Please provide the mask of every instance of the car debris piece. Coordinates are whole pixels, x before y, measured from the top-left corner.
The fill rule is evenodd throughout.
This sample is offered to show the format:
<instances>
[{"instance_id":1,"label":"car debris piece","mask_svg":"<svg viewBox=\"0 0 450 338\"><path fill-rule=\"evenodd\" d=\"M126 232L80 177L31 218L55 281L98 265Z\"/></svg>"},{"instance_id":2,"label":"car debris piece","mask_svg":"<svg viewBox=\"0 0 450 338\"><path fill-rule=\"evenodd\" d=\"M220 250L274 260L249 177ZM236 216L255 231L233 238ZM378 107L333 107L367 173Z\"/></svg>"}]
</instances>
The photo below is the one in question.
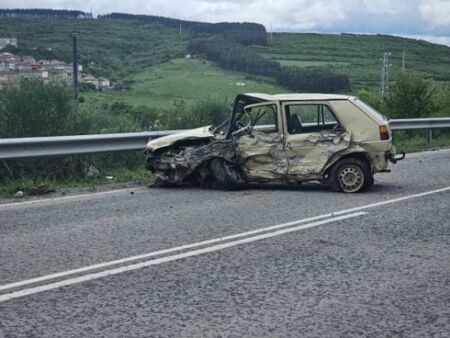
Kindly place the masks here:
<instances>
[{"instance_id":1,"label":"car debris piece","mask_svg":"<svg viewBox=\"0 0 450 338\"><path fill-rule=\"evenodd\" d=\"M250 182L283 182L296 184L307 181L318 181L328 185L331 190L351 193L365 190L374 183L373 175L378 172L387 172L388 162L397 162L405 157L396 155L388 120L381 114L354 96L322 94L292 94L270 95L258 94L241 94L236 97L230 117L216 128L209 126L189 130L149 141L147 145L147 168L157 176L153 186L171 186L183 184L197 184L204 187L221 186L231 188Z\"/></svg>"},{"instance_id":2,"label":"car debris piece","mask_svg":"<svg viewBox=\"0 0 450 338\"><path fill-rule=\"evenodd\" d=\"M56 192L55 191L55 189L51 188L47 185L42 185L35 188L29 188L27 187L23 189L23 193L26 195L33 196L44 195L52 193Z\"/></svg>"}]
</instances>

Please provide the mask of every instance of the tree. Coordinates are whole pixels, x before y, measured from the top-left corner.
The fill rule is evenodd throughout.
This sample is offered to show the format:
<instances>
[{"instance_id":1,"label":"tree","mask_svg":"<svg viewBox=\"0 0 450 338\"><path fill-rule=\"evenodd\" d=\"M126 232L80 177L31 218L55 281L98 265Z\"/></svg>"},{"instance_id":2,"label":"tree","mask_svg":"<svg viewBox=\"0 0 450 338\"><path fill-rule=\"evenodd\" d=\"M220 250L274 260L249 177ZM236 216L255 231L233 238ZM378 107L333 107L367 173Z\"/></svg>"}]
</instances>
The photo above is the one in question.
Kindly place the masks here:
<instances>
[{"instance_id":1,"label":"tree","mask_svg":"<svg viewBox=\"0 0 450 338\"><path fill-rule=\"evenodd\" d=\"M438 107L436 95L436 89L431 81L425 79L415 74L409 73L402 73L396 81L385 100L386 106L386 114L391 118L413 118L428 117L432 115L437 111Z\"/></svg>"}]
</instances>

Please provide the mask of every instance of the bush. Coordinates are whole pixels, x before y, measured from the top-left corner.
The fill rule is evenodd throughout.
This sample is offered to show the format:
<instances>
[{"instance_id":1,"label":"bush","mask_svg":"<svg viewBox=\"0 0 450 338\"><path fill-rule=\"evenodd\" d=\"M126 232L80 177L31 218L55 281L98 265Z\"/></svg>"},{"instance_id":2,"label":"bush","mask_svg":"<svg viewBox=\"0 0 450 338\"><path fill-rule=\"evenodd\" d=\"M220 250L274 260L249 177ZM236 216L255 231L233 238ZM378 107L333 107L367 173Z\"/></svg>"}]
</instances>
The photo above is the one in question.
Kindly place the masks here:
<instances>
[{"instance_id":1,"label":"bush","mask_svg":"<svg viewBox=\"0 0 450 338\"><path fill-rule=\"evenodd\" d=\"M182 129L199 127L208 125L212 125L216 126L228 118L230 111L229 99L225 98L212 97L208 96L200 99L191 106L187 107L184 101L180 100L174 102L174 112L166 114L166 120L164 124L167 128L174 129Z\"/></svg>"},{"instance_id":2,"label":"bush","mask_svg":"<svg viewBox=\"0 0 450 338\"><path fill-rule=\"evenodd\" d=\"M375 109L384 114L386 114L386 109L385 102L379 92L374 92L365 90L362 90L358 91L357 96L363 101L368 104Z\"/></svg>"},{"instance_id":3,"label":"bush","mask_svg":"<svg viewBox=\"0 0 450 338\"><path fill-rule=\"evenodd\" d=\"M5 138L28 137L37 136L60 135L67 133L70 128L69 124L70 116L75 108L72 98L72 92L70 88L54 85L45 85L42 81L25 79L17 86L5 88L0 92L0 137Z\"/></svg>"},{"instance_id":4,"label":"bush","mask_svg":"<svg viewBox=\"0 0 450 338\"><path fill-rule=\"evenodd\" d=\"M388 96L385 98L386 110L386 115L392 118L417 118L433 116L439 108L437 97L437 90L432 82L412 73L401 73L389 92Z\"/></svg>"}]
</instances>

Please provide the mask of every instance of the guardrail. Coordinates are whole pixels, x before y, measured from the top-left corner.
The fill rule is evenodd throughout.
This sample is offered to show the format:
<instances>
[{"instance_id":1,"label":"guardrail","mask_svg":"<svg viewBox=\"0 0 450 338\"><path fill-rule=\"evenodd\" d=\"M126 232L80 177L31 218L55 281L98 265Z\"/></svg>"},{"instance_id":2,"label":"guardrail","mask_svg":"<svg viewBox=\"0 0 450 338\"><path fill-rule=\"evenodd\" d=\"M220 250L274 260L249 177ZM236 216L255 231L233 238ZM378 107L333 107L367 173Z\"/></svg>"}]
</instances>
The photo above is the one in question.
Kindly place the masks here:
<instances>
[{"instance_id":1,"label":"guardrail","mask_svg":"<svg viewBox=\"0 0 450 338\"><path fill-rule=\"evenodd\" d=\"M0 139L0 160L51 157L71 155L78 155L109 152L130 151L138 151L144 149L148 139L170 135L183 130L169 130L167 131L156 131L129 133L84 135L46 137L21 138L9 139ZM390 125L392 130L405 130L426 129L428 144L431 145L432 139L432 129L439 128L450 128L450 118L426 118L422 119L398 119L390 120Z\"/></svg>"},{"instance_id":2,"label":"guardrail","mask_svg":"<svg viewBox=\"0 0 450 338\"><path fill-rule=\"evenodd\" d=\"M63 156L70 155L78 155L109 152L130 151L137 151L145 149L148 139L166 136L181 131L179 130L170 130L166 131L156 131L129 133L83 135L66 136L44 137L20 138L0 139L0 160Z\"/></svg>"},{"instance_id":3,"label":"guardrail","mask_svg":"<svg viewBox=\"0 0 450 338\"><path fill-rule=\"evenodd\" d=\"M426 133L427 143L428 147L431 147L433 138L432 130L439 128L450 128L450 118L444 117L442 118L428 118L406 119L396 119L390 120L390 127L392 131L401 130L410 130L425 129Z\"/></svg>"}]
</instances>

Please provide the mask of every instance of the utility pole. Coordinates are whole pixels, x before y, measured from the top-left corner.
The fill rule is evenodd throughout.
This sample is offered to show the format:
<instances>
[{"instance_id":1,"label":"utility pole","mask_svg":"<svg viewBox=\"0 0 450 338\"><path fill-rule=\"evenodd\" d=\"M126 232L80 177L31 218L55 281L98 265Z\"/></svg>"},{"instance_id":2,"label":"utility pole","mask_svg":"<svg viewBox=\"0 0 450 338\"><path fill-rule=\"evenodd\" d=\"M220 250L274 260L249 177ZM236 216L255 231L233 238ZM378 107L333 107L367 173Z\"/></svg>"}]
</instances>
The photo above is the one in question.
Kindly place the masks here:
<instances>
[{"instance_id":1,"label":"utility pole","mask_svg":"<svg viewBox=\"0 0 450 338\"><path fill-rule=\"evenodd\" d=\"M78 68L77 47L77 33L72 33L72 48L73 56L72 54L73 62L73 89L75 101L78 97Z\"/></svg>"},{"instance_id":2,"label":"utility pole","mask_svg":"<svg viewBox=\"0 0 450 338\"><path fill-rule=\"evenodd\" d=\"M273 44L273 32L272 21L270 24L270 43Z\"/></svg>"},{"instance_id":3,"label":"utility pole","mask_svg":"<svg viewBox=\"0 0 450 338\"><path fill-rule=\"evenodd\" d=\"M405 51L403 48L402 66L402 70L405 71Z\"/></svg>"},{"instance_id":4,"label":"utility pole","mask_svg":"<svg viewBox=\"0 0 450 338\"><path fill-rule=\"evenodd\" d=\"M389 68L392 64L389 64L389 58L392 54L389 52L385 52L382 59L380 59L381 63L381 67L380 88L380 93L383 97L388 91L389 87Z\"/></svg>"}]
</instances>

